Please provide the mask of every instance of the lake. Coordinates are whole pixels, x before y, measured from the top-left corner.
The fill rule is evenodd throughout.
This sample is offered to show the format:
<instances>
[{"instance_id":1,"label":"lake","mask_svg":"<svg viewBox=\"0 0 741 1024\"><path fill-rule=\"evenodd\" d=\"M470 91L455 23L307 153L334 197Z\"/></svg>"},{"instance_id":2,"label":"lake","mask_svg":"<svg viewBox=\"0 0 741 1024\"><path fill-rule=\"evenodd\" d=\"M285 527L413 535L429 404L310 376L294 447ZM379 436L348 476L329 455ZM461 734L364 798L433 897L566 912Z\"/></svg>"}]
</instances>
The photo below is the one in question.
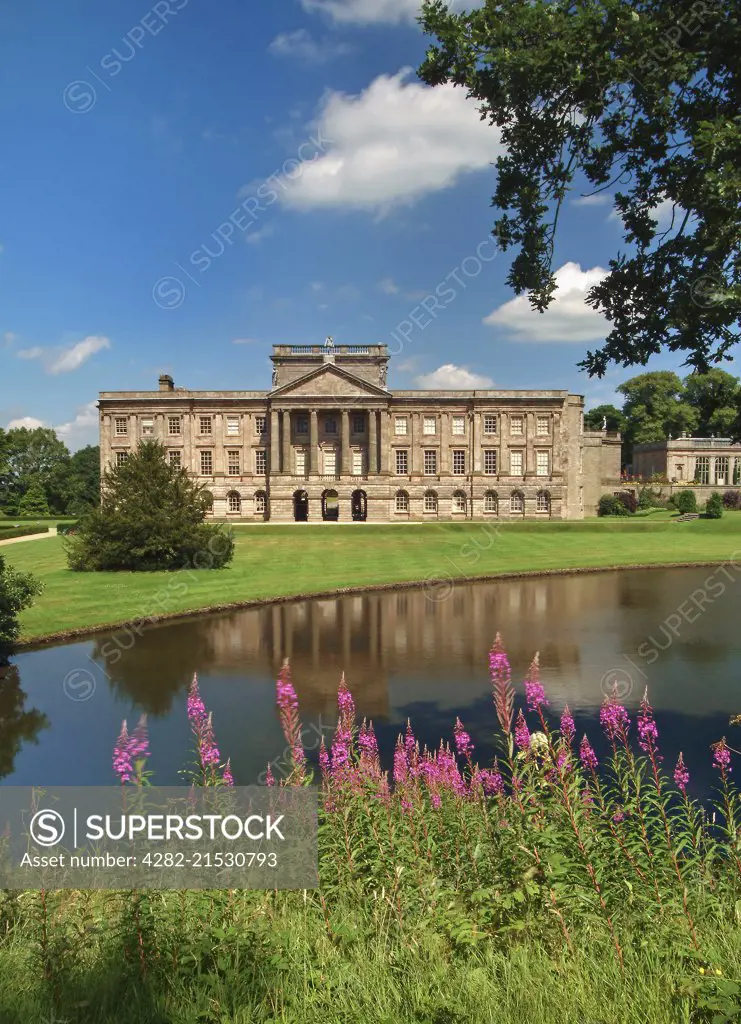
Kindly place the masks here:
<instances>
[{"instance_id":1,"label":"lake","mask_svg":"<svg viewBox=\"0 0 741 1024\"><path fill-rule=\"evenodd\" d=\"M141 713L148 714L155 784L174 785L192 757L185 694L196 671L223 757L230 756L237 784L255 784L271 759L279 776L284 743L275 711L275 678L285 656L289 658L313 759L321 736L330 738L335 724L336 689L344 672L360 713L374 722L385 763L389 765L396 736L410 717L417 737L431 746L451 737L456 714L472 735L482 761L492 756L495 722L486 657L497 630L504 638L518 691L534 653L540 651L541 671L555 719L568 701L580 733L586 729L599 750L598 709L614 682L625 704L634 711L648 685L668 768L683 748L696 795L704 795L713 783L709 745L725 734L733 747L741 740L727 719L741 711L741 590L733 567L606 572L381 592L293 603L213 615L152 627L140 635L120 629L81 641L21 652L0 685L0 777L5 785L112 785L111 751L124 717L132 729Z\"/></svg>"}]
</instances>

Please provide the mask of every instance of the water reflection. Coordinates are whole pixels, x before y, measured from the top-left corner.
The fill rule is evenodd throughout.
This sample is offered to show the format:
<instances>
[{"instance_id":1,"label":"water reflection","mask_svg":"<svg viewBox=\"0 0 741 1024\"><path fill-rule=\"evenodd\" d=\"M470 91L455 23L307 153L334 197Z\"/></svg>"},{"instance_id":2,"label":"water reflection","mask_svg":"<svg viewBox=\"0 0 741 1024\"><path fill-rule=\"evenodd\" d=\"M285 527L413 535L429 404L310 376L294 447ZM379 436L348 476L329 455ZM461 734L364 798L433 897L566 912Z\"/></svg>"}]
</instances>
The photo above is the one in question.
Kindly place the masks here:
<instances>
[{"instance_id":1,"label":"water reflection","mask_svg":"<svg viewBox=\"0 0 741 1024\"><path fill-rule=\"evenodd\" d=\"M0 778L10 775L14 768L15 757L24 744L39 743L39 733L50 724L45 715L34 708L26 709L27 694L21 689L18 668L14 665L0 666Z\"/></svg>"}]
</instances>

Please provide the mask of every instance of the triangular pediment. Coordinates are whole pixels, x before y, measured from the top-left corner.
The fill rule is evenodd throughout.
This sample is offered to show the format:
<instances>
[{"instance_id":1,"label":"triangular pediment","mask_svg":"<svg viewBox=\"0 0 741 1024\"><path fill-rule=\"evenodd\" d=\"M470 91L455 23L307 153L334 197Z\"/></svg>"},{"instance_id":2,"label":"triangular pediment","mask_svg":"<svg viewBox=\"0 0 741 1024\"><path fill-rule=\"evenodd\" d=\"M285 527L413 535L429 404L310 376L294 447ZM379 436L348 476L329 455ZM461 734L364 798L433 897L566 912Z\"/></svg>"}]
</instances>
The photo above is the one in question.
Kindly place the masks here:
<instances>
[{"instance_id":1,"label":"triangular pediment","mask_svg":"<svg viewBox=\"0 0 741 1024\"><path fill-rule=\"evenodd\" d=\"M389 397L386 390L363 379L334 364L324 364L299 378L271 391L270 395L271 399L277 397L354 398L369 397L367 398Z\"/></svg>"}]
</instances>

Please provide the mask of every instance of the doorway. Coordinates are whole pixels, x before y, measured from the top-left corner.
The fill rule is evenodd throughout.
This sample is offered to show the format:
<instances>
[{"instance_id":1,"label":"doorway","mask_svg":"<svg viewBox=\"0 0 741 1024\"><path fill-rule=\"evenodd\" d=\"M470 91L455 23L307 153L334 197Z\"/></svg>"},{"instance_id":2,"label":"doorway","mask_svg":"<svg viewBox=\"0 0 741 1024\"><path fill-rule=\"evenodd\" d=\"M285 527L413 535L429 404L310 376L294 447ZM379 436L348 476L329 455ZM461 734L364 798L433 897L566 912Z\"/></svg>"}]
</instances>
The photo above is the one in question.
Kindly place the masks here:
<instances>
[{"instance_id":1,"label":"doorway","mask_svg":"<svg viewBox=\"0 0 741 1024\"><path fill-rule=\"evenodd\" d=\"M351 509L353 522L365 522L367 519L367 494L362 490L357 490L353 492L351 499Z\"/></svg>"},{"instance_id":2,"label":"doorway","mask_svg":"<svg viewBox=\"0 0 741 1024\"><path fill-rule=\"evenodd\" d=\"M294 518L296 522L308 522L309 502L307 491L296 491L293 496L294 508Z\"/></svg>"}]
</instances>

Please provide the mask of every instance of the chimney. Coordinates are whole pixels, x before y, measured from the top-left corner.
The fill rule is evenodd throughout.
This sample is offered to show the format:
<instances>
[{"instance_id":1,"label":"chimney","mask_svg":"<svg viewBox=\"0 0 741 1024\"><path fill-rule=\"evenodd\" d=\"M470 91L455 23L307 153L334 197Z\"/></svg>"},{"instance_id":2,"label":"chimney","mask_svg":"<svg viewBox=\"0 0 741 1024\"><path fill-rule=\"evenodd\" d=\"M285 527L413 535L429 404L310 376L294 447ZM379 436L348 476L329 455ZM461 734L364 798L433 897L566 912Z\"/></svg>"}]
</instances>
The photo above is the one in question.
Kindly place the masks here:
<instances>
[{"instance_id":1,"label":"chimney","mask_svg":"<svg viewBox=\"0 0 741 1024\"><path fill-rule=\"evenodd\" d=\"M159 376L159 392L170 392L174 391L174 383L173 379L170 375L164 374Z\"/></svg>"}]
</instances>

